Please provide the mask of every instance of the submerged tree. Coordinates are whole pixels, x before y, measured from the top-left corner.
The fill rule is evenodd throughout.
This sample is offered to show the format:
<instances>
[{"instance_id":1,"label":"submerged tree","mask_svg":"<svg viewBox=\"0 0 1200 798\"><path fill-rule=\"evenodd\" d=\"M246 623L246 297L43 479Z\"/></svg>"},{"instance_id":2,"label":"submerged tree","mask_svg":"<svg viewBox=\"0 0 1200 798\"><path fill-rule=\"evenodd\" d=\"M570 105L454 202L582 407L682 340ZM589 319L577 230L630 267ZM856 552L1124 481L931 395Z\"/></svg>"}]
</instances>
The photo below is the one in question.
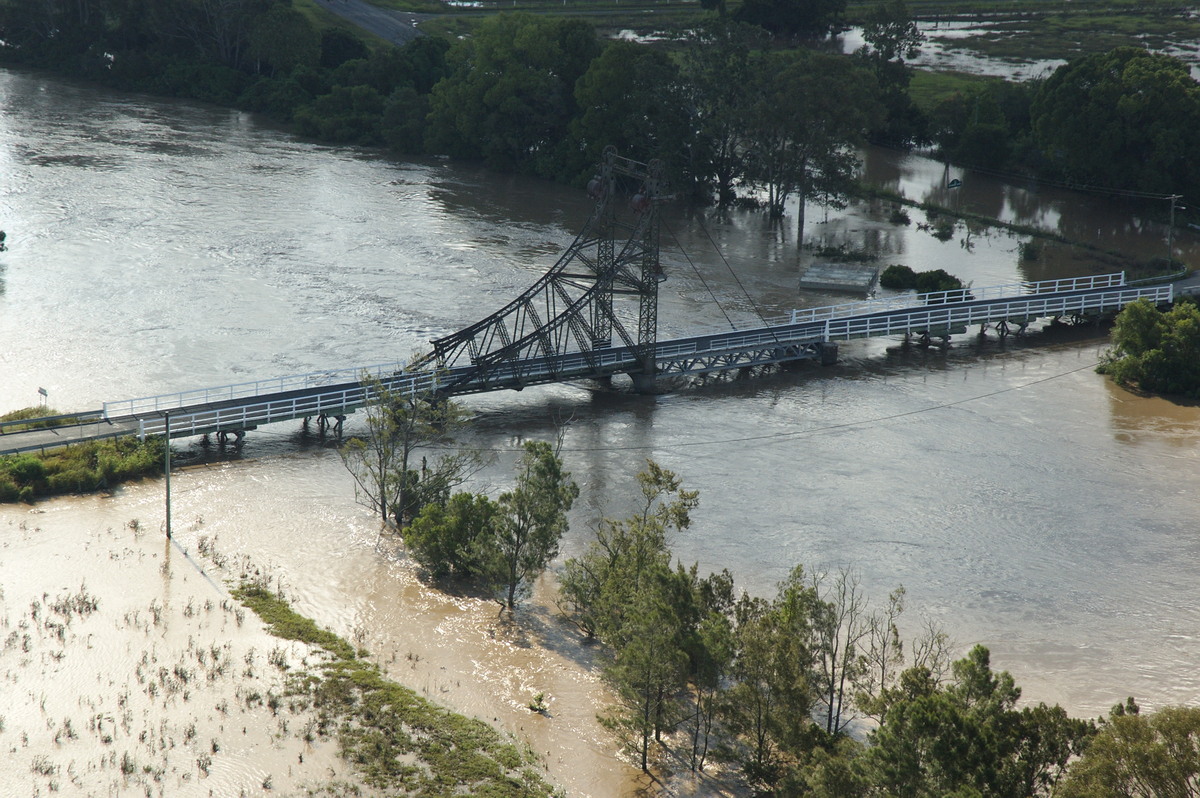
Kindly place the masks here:
<instances>
[{"instance_id":1,"label":"submerged tree","mask_svg":"<svg viewBox=\"0 0 1200 798\"><path fill-rule=\"evenodd\" d=\"M1113 344L1099 370L1123 385L1134 386L1146 391L1200 398L1200 308L1192 301L1181 301L1166 313L1160 312L1149 300L1142 298L1126 306L1117 317L1111 336Z\"/></svg>"},{"instance_id":2,"label":"submerged tree","mask_svg":"<svg viewBox=\"0 0 1200 798\"><path fill-rule=\"evenodd\" d=\"M395 391L374 378L363 378L370 400L363 408L366 419L366 434L352 436L338 450L343 463L354 478L358 500L378 513L381 521L392 520L402 528L431 500L447 501L451 489L481 465L482 455L470 450L444 454L431 465L423 458L419 469L415 468L414 451L420 447L447 441L466 423L466 411L462 406L428 391Z\"/></svg>"},{"instance_id":3,"label":"submerged tree","mask_svg":"<svg viewBox=\"0 0 1200 798\"><path fill-rule=\"evenodd\" d=\"M516 484L512 490L501 494L497 502L499 511L494 542L496 551L497 581L505 590L505 606L514 607L519 590L525 588L540 574L557 554L560 539L567 529L567 514L580 491L549 442L526 441L522 455L518 462Z\"/></svg>"},{"instance_id":4,"label":"submerged tree","mask_svg":"<svg viewBox=\"0 0 1200 798\"><path fill-rule=\"evenodd\" d=\"M756 83L750 88L757 100L749 119L748 159L750 176L766 193L769 212L773 218L782 218L787 201L794 194L797 198L797 239L802 244L805 219L805 204L810 201L835 207L844 207L859 162L856 149L883 114L874 77L857 63L841 58L805 52L766 54L756 69Z\"/></svg>"},{"instance_id":5,"label":"submerged tree","mask_svg":"<svg viewBox=\"0 0 1200 798\"><path fill-rule=\"evenodd\" d=\"M518 461L514 488L494 500L481 493L458 492L444 500L428 501L403 532L405 543L414 558L433 578L454 577L466 579L498 594L507 608L514 607L518 598L557 555L559 542L567 527L567 514L579 490L549 443L528 440Z\"/></svg>"}]
</instances>

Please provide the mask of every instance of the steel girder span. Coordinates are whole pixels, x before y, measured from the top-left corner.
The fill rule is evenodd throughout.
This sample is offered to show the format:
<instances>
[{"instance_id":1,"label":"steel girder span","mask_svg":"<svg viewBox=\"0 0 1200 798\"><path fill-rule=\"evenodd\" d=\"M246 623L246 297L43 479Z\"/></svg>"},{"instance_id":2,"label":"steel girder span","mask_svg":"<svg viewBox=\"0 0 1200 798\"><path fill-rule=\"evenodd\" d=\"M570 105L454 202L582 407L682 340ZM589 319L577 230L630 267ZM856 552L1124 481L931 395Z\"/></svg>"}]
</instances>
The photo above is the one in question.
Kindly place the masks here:
<instances>
[{"instance_id":1,"label":"steel girder span","mask_svg":"<svg viewBox=\"0 0 1200 798\"><path fill-rule=\"evenodd\" d=\"M410 365L410 369L429 369L440 373L439 391L448 394L521 387L530 384L585 377L604 378L616 373L654 373L658 283L663 279L659 262L658 206L662 195L661 166L657 163L644 164L620 157L612 147L606 150L600 172L587 187L595 203L586 225L551 269L522 294L491 315L433 343L433 351ZM614 294L638 297L636 319L628 303L614 304Z\"/></svg>"}]
</instances>

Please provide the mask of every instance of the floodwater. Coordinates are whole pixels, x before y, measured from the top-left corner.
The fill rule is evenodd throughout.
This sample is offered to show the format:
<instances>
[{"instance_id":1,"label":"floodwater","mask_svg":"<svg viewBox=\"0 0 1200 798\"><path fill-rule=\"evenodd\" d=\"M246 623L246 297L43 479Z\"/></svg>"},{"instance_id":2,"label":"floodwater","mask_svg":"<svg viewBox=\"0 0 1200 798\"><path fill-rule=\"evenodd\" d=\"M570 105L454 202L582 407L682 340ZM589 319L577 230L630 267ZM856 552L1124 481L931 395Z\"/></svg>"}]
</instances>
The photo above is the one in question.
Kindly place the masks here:
<instances>
[{"instance_id":1,"label":"floodwater","mask_svg":"<svg viewBox=\"0 0 1200 798\"><path fill-rule=\"evenodd\" d=\"M562 555L582 552L597 518L631 511L635 473L649 457L678 472L702 497L692 528L673 541L679 557L705 571L728 567L742 589L767 595L797 562L818 569L854 568L877 605L899 584L908 588L907 635L929 617L949 631L959 652L983 642L1033 701L1059 702L1077 716L1095 716L1132 694L1147 707L1198 702L1200 544L1195 525L1200 409L1117 390L1093 370L1105 347L1101 330L1041 327L1024 339L962 336L945 353L882 340L844 345L837 367L803 366L759 379L717 382L646 397L565 385L468 398L476 417L468 442L497 451L498 462L470 487L495 491L505 486L519 441L563 433L563 458L582 488ZM35 405L42 387L60 411L94 409L103 401L405 358L434 338L484 316L536 279L571 239L588 211L587 198L565 188L436 160L411 163L300 141L240 112L79 87L38 74L0 71L0 222L10 247L0 258L0 409ZM609 698L588 667L592 656L555 618L543 585L514 628L498 624L494 604L428 590L362 506L334 450L286 423L251 432L241 450L178 470L172 481L177 542L194 554L202 536L273 574L302 613L374 652L390 673L455 709L483 718L525 741L545 759L549 777L575 795L625 795L636 782L593 716ZM768 226L760 216L671 209L666 213L660 319L663 335L846 298L799 291L796 274L815 255L797 249L794 228ZM77 589L90 540L114 546L129 519L158 534L163 521L161 482L146 482L104 498L63 499L0 510L0 580L13 624L35 596ZM996 181L908 155L871 151L866 168L871 178L916 199L935 198L1144 257L1166 252L1163 231L1121 204ZM1020 236L961 228L945 243L912 225L890 224L887 205L875 202L835 215L810 207L806 241L878 252L881 262L943 269L979 286L1112 270L1089 250L1047 246L1036 261L1023 259ZM57 671L48 666L0 688L15 702L52 690L92 696L96 677L84 669ZM1176 234L1174 255L1194 265L1200 255L1191 236ZM114 565L86 577L97 594L102 582L126 578ZM52 530L56 560L47 557L32 527ZM539 691L547 696L548 718L524 708ZM129 600L149 604L157 584L139 587ZM959 197L944 189L949 176L965 181Z\"/></svg>"}]
</instances>

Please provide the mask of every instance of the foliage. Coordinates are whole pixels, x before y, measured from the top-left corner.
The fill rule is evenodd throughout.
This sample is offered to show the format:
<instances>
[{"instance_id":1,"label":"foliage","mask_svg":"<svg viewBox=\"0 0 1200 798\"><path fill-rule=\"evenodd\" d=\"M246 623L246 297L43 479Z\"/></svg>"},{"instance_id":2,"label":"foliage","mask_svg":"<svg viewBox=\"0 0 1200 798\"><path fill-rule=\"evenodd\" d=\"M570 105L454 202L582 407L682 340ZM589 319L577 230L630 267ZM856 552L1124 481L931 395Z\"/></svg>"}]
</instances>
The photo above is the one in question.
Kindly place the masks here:
<instances>
[{"instance_id":1,"label":"foliage","mask_svg":"<svg viewBox=\"0 0 1200 798\"><path fill-rule=\"evenodd\" d=\"M0 415L0 429L6 432L12 432L24 429L39 429L72 424L79 422L79 418L63 414L53 408L45 406L32 406L9 412Z\"/></svg>"},{"instance_id":2,"label":"foliage","mask_svg":"<svg viewBox=\"0 0 1200 798\"><path fill-rule=\"evenodd\" d=\"M880 278L880 285L885 288L897 290L914 290L920 294L948 292L967 288L965 284L958 278L941 269L916 272L907 266L899 264L887 266Z\"/></svg>"},{"instance_id":3,"label":"foliage","mask_svg":"<svg viewBox=\"0 0 1200 798\"><path fill-rule=\"evenodd\" d=\"M930 112L931 136L944 156L955 162L994 168L1006 167L1016 160L1029 160L1030 111L1035 89L1029 84L1020 84L997 79L981 83L973 84L964 91L957 92L940 100Z\"/></svg>"},{"instance_id":4,"label":"foliage","mask_svg":"<svg viewBox=\"0 0 1200 798\"><path fill-rule=\"evenodd\" d=\"M554 172L555 158L567 137L569 123L576 110L573 89L599 51L594 31L584 22L502 13L483 22L472 37L455 42L446 56L452 72L432 89L426 143L429 152L482 160L491 167L549 175Z\"/></svg>"},{"instance_id":5,"label":"foliage","mask_svg":"<svg viewBox=\"0 0 1200 798\"><path fill-rule=\"evenodd\" d=\"M883 272L880 278L880 285L885 288L897 290L905 290L915 288L916 282L916 272L910 267L900 264L894 264L888 266Z\"/></svg>"},{"instance_id":6,"label":"foliage","mask_svg":"<svg viewBox=\"0 0 1200 798\"><path fill-rule=\"evenodd\" d=\"M882 109L877 99L877 85L870 73L851 60L808 52L796 53L769 53L760 58L749 90L755 98L748 121L748 175L767 195L767 206L772 217L782 217L787 199L794 193L798 198L797 226L798 240L802 240L805 204L810 201L843 208L859 163L855 146L863 141L864 134L880 117ZM845 102L847 96L856 98L854 102Z\"/></svg>"},{"instance_id":7,"label":"foliage","mask_svg":"<svg viewBox=\"0 0 1200 798\"><path fill-rule=\"evenodd\" d=\"M537 773L535 761L488 725L434 705L411 690L384 677L377 666L359 659L350 644L294 612L281 597L255 585L242 585L234 594L262 618L272 634L322 647L331 657L314 673L293 674L289 679L288 692L309 698L320 714L319 733L337 723L340 755L361 772L369 785L381 790L421 796L460 795L501 796L550 796L556 794Z\"/></svg>"},{"instance_id":8,"label":"foliage","mask_svg":"<svg viewBox=\"0 0 1200 798\"><path fill-rule=\"evenodd\" d=\"M567 559L560 582L561 607L569 619L588 636L606 640L619 637L626 609L634 594L642 588L642 580L654 567L665 568L670 564L669 540L671 536L690 526L690 513L698 504L698 493L682 489L682 481L672 472L648 460L645 469L637 475L642 502L636 513L625 520L604 519L600 523L593 539L582 557Z\"/></svg>"},{"instance_id":9,"label":"foliage","mask_svg":"<svg viewBox=\"0 0 1200 798\"><path fill-rule=\"evenodd\" d=\"M1182 301L1165 313L1161 312L1148 300L1143 298L1129 304L1118 314L1111 334L1113 346L1106 354L1099 370L1123 385L1135 386L1149 392L1200 398L1200 310L1194 302Z\"/></svg>"},{"instance_id":10,"label":"foliage","mask_svg":"<svg viewBox=\"0 0 1200 798\"><path fill-rule=\"evenodd\" d=\"M678 67L665 51L625 41L610 42L575 84L574 97L580 112L571 122L570 127L581 169L592 169L601 159L604 148L610 146L641 161L659 159L665 164L667 177L673 184L680 182L685 167L684 156L687 150L689 120Z\"/></svg>"},{"instance_id":11,"label":"foliage","mask_svg":"<svg viewBox=\"0 0 1200 798\"><path fill-rule=\"evenodd\" d=\"M80 443L44 454L25 454L0 456L0 502L30 501L39 496L67 493L81 493L112 488L120 483L162 471L165 442L160 438L150 437L142 441L131 436Z\"/></svg>"},{"instance_id":12,"label":"foliage","mask_svg":"<svg viewBox=\"0 0 1200 798\"><path fill-rule=\"evenodd\" d=\"M466 413L460 404L439 397L431 391L394 391L378 380L364 376L363 383L370 397L363 409L366 420L366 434L350 437L338 450L344 465L354 478L358 501L378 512L381 522L391 520L404 528L429 501L445 502L454 486L460 483L481 464L481 455L470 450L442 455L431 467L423 457L420 470L415 469L414 452L418 448L449 440L466 422Z\"/></svg>"},{"instance_id":13,"label":"foliage","mask_svg":"<svg viewBox=\"0 0 1200 798\"><path fill-rule=\"evenodd\" d=\"M683 87L694 131L689 162L692 195L705 200L714 192L718 203L723 208L736 200L735 186L745 176L748 127L745 122L753 99L745 89L750 82L753 68L752 51L763 48L765 34L757 27L723 19L709 20L689 33L686 47L681 55Z\"/></svg>"},{"instance_id":14,"label":"foliage","mask_svg":"<svg viewBox=\"0 0 1200 798\"><path fill-rule=\"evenodd\" d=\"M908 90L913 70L905 63L917 57L925 37L910 14L904 0L882 0L866 13L863 23L864 46L856 53L872 70L877 80L881 99L887 110L885 117L878 122L872 132L872 138L895 145L906 146L925 140L926 120L909 95Z\"/></svg>"},{"instance_id":15,"label":"foliage","mask_svg":"<svg viewBox=\"0 0 1200 798\"><path fill-rule=\"evenodd\" d=\"M1200 124L1200 86L1182 61L1138 47L1118 47L1108 52L1074 60L1056 70L1038 89L1031 110L1034 138L1050 166L1069 181L1161 193L1183 193L1198 186L1200 153L1194 132Z\"/></svg>"},{"instance_id":16,"label":"foliage","mask_svg":"<svg viewBox=\"0 0 1200 798\"><path fill-rule=\"evenodd\" d=\"M597 635L607 644L612 655L604 673L621 700L601 718L618 736L627 750L637 756L644 771L650 767L652 743L675 723L678 695L684 690L692 661L698 654L695 574L670 568L669 536L690 526L690 512L699 501L696 492L684 490L678 476L650 460L637 478L642 499L639 510L625 520L604 519L583 557L568 559L560 584L560 608L589 636Z\"/></svg>"},{"instance_id":17,"label":"foliage","mask_svg":"<svg viewBox=\"0 0 1200 798\"><path fill-rule=\"evenodd\" d=\"M1200 780L1200 707L1166 707L1148 716L1141 713L1130 698L1128 708L1118 705L1104 722L1078 762L1074 763L1056 795L1060 798L1151 798L1192 795Z\"/></svg>"},{"instance_id":18,"label":"foliage","mask_svg":"<svg viewBox=\"0 0 1200 798\"><path fill-rule=\"evenodd\" d=\"M806 37L819 38L838 28L846 7L846 0L744 0L733 16L736 21L760 26L778 37Z\"/></svg>"},{"instance_id":19,"label":"foliage","mask_svg":"<svg viewBox=\"0 0 1200 798\"><path fill-rule=\"evenodd\" d=\"M566 516L579 492L578 487L562 467L562 461L547 442L527 441L517 465L516 483L512 490L501 494L496 503L500 511L494 537L499 583L506 591L506 606L513 608L519 590L527 588L531 581L541 574L558 552L558 544L568 525Z\"/></svg>"},{"instance_id":20,"label":"foliage","mask_svg":"<svg viewBox=\"0 0 1200 798\"><path fill-rule=\"evenodd\" d=\"M1018 710L1014 707L1021 693L1007 672L994 673L990 667L990 654L984 646L975 646L967 657L954 663L952 683L944 687L937 686L926 668L912 668L901 677L901 691L870 738L871 744L863 763L876 787L887 794L923 796L944 795L983 795L1001 797L1048 796L1065 771L1069 761L1082 751L1093 728L1088 723L1068 718L1060 707L1035 706Z\"/></svg>"},{"instance_id":21,"label":"foliage","mask_svg":"<svg viewBox=\"0 0 1200 798\"><path fill-rule=\"evenodd\" d=\"M494 501L481 494L460 493L427 503L403 533L406 544L415 559L435 578L453 576L476 581L503 594L506 606L515 607L516 600L557 554L559 541L567 529L567 513L579 491L548 442L528 441L518 462L515 486Z\"/></svg>"},{"instance_id":22,"label":"foliage","mask_svg":"<svg viewBox=\"0 0 1200 798\"><path fill-rule=\"evenodd\" d=\"M451 577L474 579L490 575L495 569L494 529L501 511L497 504L484 495L461 492L455 494L444 504L429 502L403 531L405 544L414 559L435 579Z\"/></svg>"}]
</instances>

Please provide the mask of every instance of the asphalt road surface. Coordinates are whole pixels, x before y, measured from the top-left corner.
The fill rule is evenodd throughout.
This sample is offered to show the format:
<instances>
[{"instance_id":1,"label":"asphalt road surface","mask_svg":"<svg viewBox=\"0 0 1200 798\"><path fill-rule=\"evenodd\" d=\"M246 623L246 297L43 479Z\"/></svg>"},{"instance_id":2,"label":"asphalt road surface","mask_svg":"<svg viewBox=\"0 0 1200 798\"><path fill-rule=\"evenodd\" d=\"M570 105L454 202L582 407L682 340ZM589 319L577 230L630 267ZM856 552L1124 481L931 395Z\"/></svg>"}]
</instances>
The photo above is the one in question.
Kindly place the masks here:
<instances>
[{"instance_id":1,"label":"asphalt road surface","mask_svg":"<svg viewBox=\"0 0 1200 798\"><path fill-rule=\"evenodd\" d=\"M382 9L374 6L363 0L316 0L317 4L363 29L398 46L403 46L421 34L417 26L420 21L433 15Z\"/></svg>"}]
</instances>

